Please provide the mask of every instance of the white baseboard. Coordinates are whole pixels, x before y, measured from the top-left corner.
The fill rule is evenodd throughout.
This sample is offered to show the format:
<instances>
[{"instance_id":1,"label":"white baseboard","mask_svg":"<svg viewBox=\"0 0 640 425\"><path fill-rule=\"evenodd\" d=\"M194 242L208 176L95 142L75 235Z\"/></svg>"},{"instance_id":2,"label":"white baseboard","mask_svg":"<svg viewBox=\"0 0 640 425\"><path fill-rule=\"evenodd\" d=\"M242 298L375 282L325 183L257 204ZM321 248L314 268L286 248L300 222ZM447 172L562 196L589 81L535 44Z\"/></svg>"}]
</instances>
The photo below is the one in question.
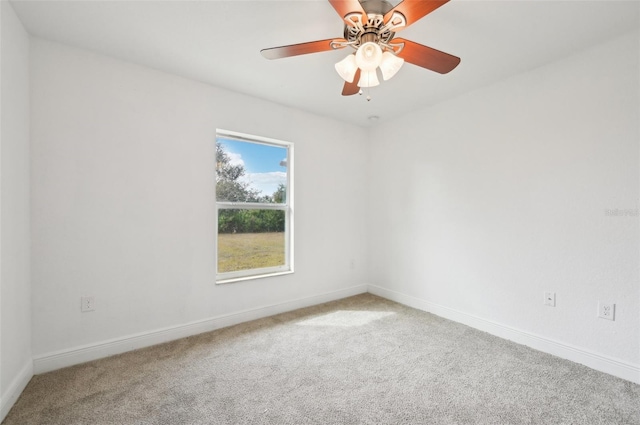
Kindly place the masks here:
<instances>
[{"instance_id":1,"label":"white baseboard","mask_svg":"<svg viewBox=\"0 0 640 425\"><path fill-rule=\"evenodd\" d=\"M413 308L429 312L450 320L464 324L502 338L581 364L591 368L635 383L640 384L640 365L634 364L589 351L583 348L574 346L548 338L475 316L421 299L374 285L368 285L368 292Z\"/></svg>"},{"instance_id":2,"label":"white baseboard","mask_svg":"<svg viewBox=\"0 0 640 425\"><path fill-rule=\"evenodd\" d=\"M6 391L0 396L0 422L2 422L9 412L33 376L33 361L29 358L25 363L25 364L10 384Z\"/></svg>"},{"instance_id":3,"label":"white baseboard","mask_svg":"<svg viewBox=\"0 0 640 425\"><path fill-rule=\"evenodd\" d=\"M132 335L36 356L33 359L33 373L39 374L121 353L186 337L289 311L340 299L367 292L367 285L359 285L340 290L253 309L206 319L185 324Z\"/></svg>"}]
</instances>

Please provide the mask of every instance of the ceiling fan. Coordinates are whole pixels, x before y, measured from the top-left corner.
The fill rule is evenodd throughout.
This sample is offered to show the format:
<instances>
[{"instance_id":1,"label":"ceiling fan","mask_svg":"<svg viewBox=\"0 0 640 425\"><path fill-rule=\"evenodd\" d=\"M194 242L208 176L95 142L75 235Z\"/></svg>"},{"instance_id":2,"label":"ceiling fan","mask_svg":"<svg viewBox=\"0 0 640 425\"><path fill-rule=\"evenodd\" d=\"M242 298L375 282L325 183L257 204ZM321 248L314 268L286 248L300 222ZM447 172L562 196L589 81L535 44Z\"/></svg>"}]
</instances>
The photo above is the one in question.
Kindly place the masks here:
<instances>
[{"instance_id":1,"label":"ceiling fan","mask_svg":"<svg viewBox=\"0 0 640 425\"><path fill-rule=\"evenodd\" d=\"M266 59L275 59L352 47L355 52L336 64L336 71L345 81L342 95L346 96L360 93L361 87L371 87L379 85L377 69L380 68L383 79L388 80L394 76L405 61L424 68L443 74L450 72L460 63L460 58L402 38L395 38L395 33L404 29L449 1L450 0L404 0L394 7L388 0L328 0L331 5L345 22L344 37L263 49L261 53Z\"/></svg>"}]
</instances>

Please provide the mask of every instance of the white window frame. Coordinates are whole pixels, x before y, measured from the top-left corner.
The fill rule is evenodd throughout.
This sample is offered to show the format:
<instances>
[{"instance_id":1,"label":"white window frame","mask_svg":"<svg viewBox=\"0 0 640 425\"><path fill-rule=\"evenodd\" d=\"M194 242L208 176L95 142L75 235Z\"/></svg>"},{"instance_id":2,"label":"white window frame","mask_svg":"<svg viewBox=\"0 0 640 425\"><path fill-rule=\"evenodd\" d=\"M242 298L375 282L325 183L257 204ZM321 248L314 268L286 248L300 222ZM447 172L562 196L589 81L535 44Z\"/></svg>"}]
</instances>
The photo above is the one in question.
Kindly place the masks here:
<instances>
[{"instance_id":1,"label":"white window frame","mask_svg":"<svg viewBox=\"0 0 640 425\"><path fill-rule=\"evenodd\" d=\"M294 145L290 142L216 128L216 144L219 138L225 138L239 141L279 147L287 149L287 175L285 203L280 204L237 202L219 202L216 195L215 222L216 284L223 284L275 276L289 274L294 272L294 251L293 247L294 221L293 207L294 203L294 166L293 155ZM281 210L285 212L285 264L281 266L242 270L222 273L218 272L218 213L219 209L260 209Z\"/></svg>"}]
</instances>

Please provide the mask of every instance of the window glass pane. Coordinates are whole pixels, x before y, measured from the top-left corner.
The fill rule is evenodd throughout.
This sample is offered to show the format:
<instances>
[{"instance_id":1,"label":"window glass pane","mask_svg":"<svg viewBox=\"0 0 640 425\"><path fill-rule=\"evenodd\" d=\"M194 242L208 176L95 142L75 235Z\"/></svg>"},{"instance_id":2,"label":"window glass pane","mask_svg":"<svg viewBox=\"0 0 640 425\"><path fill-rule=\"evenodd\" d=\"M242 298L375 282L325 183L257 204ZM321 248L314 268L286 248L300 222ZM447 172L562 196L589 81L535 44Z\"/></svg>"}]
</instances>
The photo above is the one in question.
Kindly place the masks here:
<instances>
[{"instance_id":1,"label":"window glass pane","mask_svg":"<svg viewBox=\"0 0 640 425\"><path fill-rule=\"evenodd\" d=\"M286 203L287 168L288 149L284 147L258 143L240 141L229 138L218 137L216 145L216 194L218 202L239 202Z\"/></svg>"},{"instance_id":2,"label":"window glass pane","mask_svg":"<svg viewBox=\"0 0 640 425\"><path fill-rule=\"evenodd\" d=\"M268 209L218 209L218 273L222 273L262 268L284 266L285 262L285 211Z\"/></svg>"},{"instance_id":3,"label":"window glass pane","mask_svg":"<svg viewBox=\"0 0 640 425\"><path fill-rule=\"evenodd\" d=\"M218 218L217 231L217 283L226 283L276 274L293 272L293 231L292 227L293 205L293 144L273 139L222 130L218 130L216 136L216 197Z\"/></svg>"}]
</instances>

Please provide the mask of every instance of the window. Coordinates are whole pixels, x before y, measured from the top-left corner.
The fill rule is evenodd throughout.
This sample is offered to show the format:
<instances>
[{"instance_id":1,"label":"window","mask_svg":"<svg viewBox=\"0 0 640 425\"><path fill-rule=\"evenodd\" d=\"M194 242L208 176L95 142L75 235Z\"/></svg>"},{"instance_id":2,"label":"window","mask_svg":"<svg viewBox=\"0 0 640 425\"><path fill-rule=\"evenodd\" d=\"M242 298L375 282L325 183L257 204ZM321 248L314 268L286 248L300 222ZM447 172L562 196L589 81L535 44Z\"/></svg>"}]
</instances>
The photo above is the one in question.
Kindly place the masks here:
<instances>
[{"instance_id":1,"label":"window","mask_svg":"<svg viewBox=\"0 0 640 425\"><path fill-rule=\"evenodd\" d=\"M217 129L216 146L217 277L217 284L293 272L293 144L286 142Z\"/></svg>"}]
</instances>

